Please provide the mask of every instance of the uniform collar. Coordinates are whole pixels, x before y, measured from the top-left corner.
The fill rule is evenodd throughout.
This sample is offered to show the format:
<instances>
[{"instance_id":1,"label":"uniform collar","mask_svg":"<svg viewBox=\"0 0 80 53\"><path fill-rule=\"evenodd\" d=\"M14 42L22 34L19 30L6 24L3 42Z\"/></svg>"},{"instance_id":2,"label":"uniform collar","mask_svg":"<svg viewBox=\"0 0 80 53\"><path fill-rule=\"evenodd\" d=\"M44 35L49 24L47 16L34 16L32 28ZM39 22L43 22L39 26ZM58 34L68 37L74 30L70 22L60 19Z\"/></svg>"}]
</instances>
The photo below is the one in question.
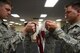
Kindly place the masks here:
<instances>
[{"instance_id":1,"label":"uniform collar","mask_svg":"<svg viewBox=\"0 0 80 53\"><path fill-rule=\"evenodd\" d=\"M0 18L0 24L4 23L3 22L2 18L1 20Z\"/></svg>"},{"instance_id":2,"label":"uniform collar","mask_svg":"<svg viewBox=\"0 0 80 53\"><path fill-rule=\"evenodd\" d=\"M80 28L80 19L79 21L70 26L69 29L73 28L75 26L79 26Z\"/></svg>"}]
</instances>

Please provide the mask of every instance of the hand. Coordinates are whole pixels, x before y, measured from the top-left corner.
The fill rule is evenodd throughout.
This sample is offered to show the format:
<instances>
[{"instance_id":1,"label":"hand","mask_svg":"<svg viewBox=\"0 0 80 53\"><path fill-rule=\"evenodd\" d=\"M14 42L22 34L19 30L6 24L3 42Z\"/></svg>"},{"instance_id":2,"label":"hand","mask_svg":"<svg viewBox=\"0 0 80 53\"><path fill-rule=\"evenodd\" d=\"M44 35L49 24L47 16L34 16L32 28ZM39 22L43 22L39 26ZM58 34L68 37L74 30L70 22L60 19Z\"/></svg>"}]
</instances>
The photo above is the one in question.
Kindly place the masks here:
<instances>
[{"instance_id":1,"label":"hand","mask_svg":"<svg viewBox=\"0 0 80 53\"><path fill-rule=\"evenodd\" d=\"M32 32L33 34L36 30L36 27L37 23L32 21L30 22L28 22L28 23L22 30L23 33L27 33Z\"/></svg>"},{"instance_id":2,"label":"hand","mask_svg":"<svg viewBox=\"0 0 80 53\"><path fill-rule=\"evenodd\" d=\"M58 27L57 23L54 22L56 21L47 20L45 23L45 28L50 31L54 30Z\"/></svg>"}]
</instances>

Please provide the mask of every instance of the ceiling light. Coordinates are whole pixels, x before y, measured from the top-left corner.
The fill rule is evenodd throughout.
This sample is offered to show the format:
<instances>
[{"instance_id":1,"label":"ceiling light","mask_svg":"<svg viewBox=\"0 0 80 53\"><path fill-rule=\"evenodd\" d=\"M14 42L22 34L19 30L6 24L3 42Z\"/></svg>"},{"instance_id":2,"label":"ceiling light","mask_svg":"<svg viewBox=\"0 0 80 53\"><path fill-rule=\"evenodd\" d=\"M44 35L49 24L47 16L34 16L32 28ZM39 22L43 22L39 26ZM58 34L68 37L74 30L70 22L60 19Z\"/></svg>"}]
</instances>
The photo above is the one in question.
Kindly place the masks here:
<instances>
[{"instance_id":1,"label":"ceiling light","mask_svg":"<svg viewBox=\"0 0 80 53\"><path fill-rule=\"evenodd\" d=\"M62 19L58 19L55 21L62 21Z\"/></svg>"},{"instance_id":2,"label":"ceiling light","mask_svg":"<svg viewBox=\"0 0 80 53\"><path fill-rule=\"evenodd\" d=\"M20 19L20 21L25 21L25 19Z\"/></svg>"},{"instance_id":3,"label":"ceiling light","mask_svg":"<svg viewBox=\"0 0 80 53\"><path fill-rule=\"evenodd\" d=\"M26 23L27 23L27 21L23 22Z\"/></svg>"},{"instance_id":4,"label":"ceiling light","mask_svg":"<svg viewBox=\"0 0 80 53\"><path fill-rule=\"evenodd\" d=\"M20 23L15 23L17 25Z\"/></svg>"},{"instance_id":5,"label":"ceiling light","mask_svg":"<svg viewBox=\"0 0 80 53\"><path fill-rule=\"evenodd\" d=\"M10 23L15 23L12 21L10 21Z\"/></svg>"},{"instance_id":6,"label":"ceiling light","mask_svg":"<svg viewBox=\"0 0 80 53\"><path fill-rule=\"evenodd\" d=\"M39 24L43 23L39 21L38 24Z\"/></svg>"},{"instance_id":7,"label":"ceiling light","mask_svg":"<svg viewBox=\"0 0 80 53\"><path fill-rule=\"evenodd\" d=\"M21 26L23 24L18 24Z\"/></svg>"},{"instance_id":8,"label":"ceiling light","mask_svg":"<svg viewBox=\"0 0 80 53\"><path fill-rule=\"evenodd\" d=\"M46 0L44 8L45 7L54 7L55 5L59 0Z\"/></svg>"},{"instance_id":9,"label":"ceiling light","mask_svg":"<svg viewBox=\"0 0 80 53\"><path fill-rule=\"evenodd\" d=\"M13 24L8 24L11 25Z\"/></svg>"},{"instance_id":10,"label":"ceiling light","mask_svg":"<svg viewBox=\"0 0 80 53\"><path fill-rule=\"evenodd\" d=\"M39 19L39 21L43 21L43 19Z\"/></svg>"},{"instance_id":11,"label":"ceiling light","mask_svg":"<svg viewBox=\"0 0 80 53\"><path fill-rule=\"evenodd\" d=\"M16 17L21 17L17 14L11 14L11 16Z\"/></svg>"},{"instance_id":12,"label":"ceiling light","mask_svg":"<svg viewBox=\"0 0 80 53\"><path fill-rule=\"evenodd\" d=\"M3 21L8 21L5 19L3 19Z\"/></svg>"},{"instance_id":13,"label":"ceiling light","mask_svg":"<svg viewBox=\"0 0 80 53\"><path fill-rule=\"evenodd\" d=\"M40 17L46 17L48 15L46 14L41 14Z\"/></svg>"}]
</instances>

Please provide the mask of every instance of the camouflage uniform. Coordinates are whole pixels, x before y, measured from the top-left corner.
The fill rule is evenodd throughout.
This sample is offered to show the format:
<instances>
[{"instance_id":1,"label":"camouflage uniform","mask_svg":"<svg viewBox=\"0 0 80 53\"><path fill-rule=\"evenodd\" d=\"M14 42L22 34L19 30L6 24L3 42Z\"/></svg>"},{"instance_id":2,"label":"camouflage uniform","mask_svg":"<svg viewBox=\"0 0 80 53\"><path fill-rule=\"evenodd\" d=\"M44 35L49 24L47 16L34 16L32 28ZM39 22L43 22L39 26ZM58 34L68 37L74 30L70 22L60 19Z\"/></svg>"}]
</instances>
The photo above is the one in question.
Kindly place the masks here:
<instances>
[{"instance_id":1,"label":"camouflage uniform","mask_svg":"<svg viewBox=\"0 0 80 53\"><path fill-rule=\"evenodd\" d=\"M47 31L46 33L45 40L45 44L44 53L61 53L61 42L59 38L52 32Z\"/></svg>"},{"instance_id":2,"label":"camouflage uniform","mask_svg":"<svg viewBox=\"0 0 80 53\"><path fill-rule=\"evenodd\" d=\"M22 33L18 33L17 35L17 33L15 34L12 32L11 31L9 27L8 28L6 24L4 24L4 23L1 19L0 21L0 53L12 53L9 51L14 50L15 52L16 45L21 41L23 40L21 39L25 38L21 35L24 35Z\"/></svg>"},{"instance_id":3,"label":"camouflage uniform","mask_svg":"<svg viewBox=\"0 0 80 53\"><path fill-rule=\"evenodd\" d=\"M16 51L16 53L39 53L37 43L36 42L32 42L31 39L31 35L27 34L29 35L26 35L24 41L20 42L17 46Z\"/></svg>"},{"instance_id":4,"label":"camouflage uniform","mask_svg":"<svg viewBox=\"0 0 80 53\"><path fill-rule=\"evenodd\" d=\"M64 40L64 41L70 45L73 51L72 53L80 53L80 21L79 21L75 23L68 28L67 33L67 34L61 29L57 28L53 33L54 33Z\"/></svg>"}]
</instances>

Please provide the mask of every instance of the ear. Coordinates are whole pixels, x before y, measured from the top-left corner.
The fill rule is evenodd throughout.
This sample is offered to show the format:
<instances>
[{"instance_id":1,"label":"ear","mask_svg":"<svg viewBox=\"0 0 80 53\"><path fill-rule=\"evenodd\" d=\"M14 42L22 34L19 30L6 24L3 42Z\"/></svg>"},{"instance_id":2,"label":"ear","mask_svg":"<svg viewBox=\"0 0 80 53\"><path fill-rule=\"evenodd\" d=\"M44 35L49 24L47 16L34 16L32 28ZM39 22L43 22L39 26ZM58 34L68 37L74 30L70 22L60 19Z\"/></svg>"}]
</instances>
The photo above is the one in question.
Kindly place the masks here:
<instances>
[{"instance_id":1,"label":"ear","mask_svg":"<svg viewBox=\"0 0 80 53\"><path fill-rule=\"evenodd\" d=\"M77 10L78 13L80 13L80 10Z\"/></svg>"},{"instance_id":2,"label":"ear","mask_svg":"<svg viewBox=\"0 0 80 53\"><path fill-rule=\"evenodd\" d=\"M80 10L77 10L78 14L79 17L80 14Z\"/></svg>"}]
</instances>

